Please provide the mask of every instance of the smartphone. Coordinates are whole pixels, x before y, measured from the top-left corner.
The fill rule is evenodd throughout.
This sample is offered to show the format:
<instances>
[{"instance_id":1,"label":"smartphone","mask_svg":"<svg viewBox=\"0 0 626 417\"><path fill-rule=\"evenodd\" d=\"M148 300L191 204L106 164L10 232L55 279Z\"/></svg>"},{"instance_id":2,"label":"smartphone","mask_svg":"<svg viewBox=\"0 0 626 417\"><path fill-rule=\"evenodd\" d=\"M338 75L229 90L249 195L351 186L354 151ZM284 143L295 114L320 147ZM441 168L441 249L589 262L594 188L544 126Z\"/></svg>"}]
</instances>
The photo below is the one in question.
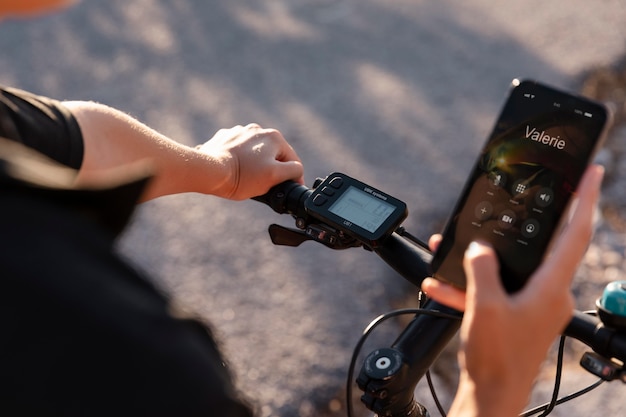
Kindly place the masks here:
<instances>
[{"instance_id":1,"label":"smartphone","mask_svg":"<svg viewBox=\"0 0 626 417\"><path fill-rule=\"evenodd\" d=\"M443 233L443 240L434 254L432 262L433 277L465 289L466 279L462 264L464 253L471 241L480 240L491 244L498 256L504 288L511 293L519 290L542 261L562 221L563 216L583 174L602 142L610 115L605 105L529 80L513 80L508 97L491 133L482 149Z\"/></svg>"}]
</instances>

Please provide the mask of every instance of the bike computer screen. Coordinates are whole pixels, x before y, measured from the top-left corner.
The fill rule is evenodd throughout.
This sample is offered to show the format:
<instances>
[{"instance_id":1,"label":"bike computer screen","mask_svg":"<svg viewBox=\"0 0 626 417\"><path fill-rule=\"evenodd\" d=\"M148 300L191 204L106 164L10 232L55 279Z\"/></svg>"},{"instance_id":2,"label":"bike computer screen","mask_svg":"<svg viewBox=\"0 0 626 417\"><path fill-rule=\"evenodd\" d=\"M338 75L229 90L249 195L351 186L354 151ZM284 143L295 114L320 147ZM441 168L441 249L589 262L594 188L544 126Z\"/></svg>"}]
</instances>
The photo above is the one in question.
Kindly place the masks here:
<instances>
[{"instance_id":1,"label":"bike computer screen","mask_svg":"<svg viewBox=\"0 0 626 417\"><path fill-rule=\"evenodd\" d=\"M314 191L305 202L305 208L310 215L346 233L370 247L377 247L386 237L390 235L407 216L406 204L399 200L344 174L338 173L333 173L326 178Z\"/></svg>"}]
</instances>

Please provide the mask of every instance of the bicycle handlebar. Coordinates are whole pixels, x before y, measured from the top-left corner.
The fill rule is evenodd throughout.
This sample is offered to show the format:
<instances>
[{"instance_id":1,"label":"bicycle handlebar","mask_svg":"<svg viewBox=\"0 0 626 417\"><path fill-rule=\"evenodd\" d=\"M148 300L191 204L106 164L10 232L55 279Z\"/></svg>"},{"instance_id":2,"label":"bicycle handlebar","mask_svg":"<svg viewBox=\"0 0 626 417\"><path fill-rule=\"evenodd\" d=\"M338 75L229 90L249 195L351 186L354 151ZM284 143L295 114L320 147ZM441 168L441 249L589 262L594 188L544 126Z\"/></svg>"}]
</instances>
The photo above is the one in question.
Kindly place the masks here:
<instances>
[{"instance_id":1,"label":"bicycle handlebar","mask_svg":"<svg viewBox=\"0 0 626 417\"><path fill-rule=\"evenodd\" d=\"M599 318L576 310L570 322L562 334L576 339L588 346L595 352L608 359L614 358L626 363L626 334L613 328L605 326Z\"/></svg>"},{"instance_id":2,"label":"bicycle handlebar","mask_svg":"<svg viewBox=\"0 0 626 417\"><path fill-rule=\"evenodd\" d=\"M295 216L306 217L306 212L304 208L304 202L308 196L313 192L308 187L291 180L273 186L266 194L251 198L267 205L279 214L291 214Z\"/></svg>"},{"instance_id":3,"label":"bicycle handlebar","mask_svg":"<svg viewBox=\"0 0 626 417\"><path fill-rule=\"evenodd\" d=\"M418 314L390 347L376 350L368 356L357 380L358 385L365 392L361 400L372 411L389 417L402 416L406 417L427 415L424 409L413 399L413 392L417 384L459 328L461 313L429 299L422 309L429 314ZM280 214L291 214L296 220L296 225L301 231L290 231L303 235L295 238L296 243L278 243L272 238L275 243L296 246L304 240L316 240L334 249L362 246L353 242L333 243L319 238L319 229L325 233L332 230L318 220L308 217L303 203L312 193L311 189L293 181L287 181L272 188L267 194L253 199L267 205ZM626 363L626 334L606 326L596 317L575 310L572 320L562 334L581 341L607 360L614 358ZM381 259L403 277L419 288L423 279L431 275L430 260L432 256L429 252L410 242L394 232L374 251ZM293 236L282 241L295 242Z\"/></svg>"},{"instance_id":4,"label":"bicycle handlebar","mask_svg":"<svg viewBox=\"0 0 626 417\"><path fill-rule=\"evenodd\" d=\"M394 232L378 247L373 251L399 274L413 284L419 287L424 278L430 276L430 264L431 254L425 250L411 243ZM286 181L273 187L264 195L252 198L267 205L279 214L290 214L295 217L298 228L303 230L312 224L320 222L308 216L304 207L304 201L311 195L312 190L305 186L293 181Z\"/></svg>"},{"instance_id":5,"label":"bicycle handlebar","mask_svg":"<svg viewBox=\"0 0 626 417\"><path fill-rule=\"evenodd\" d=\"M430 262L432 257L431 254L411 243L394 232L384 241L382 245L374 250L375 253L401 276L419 288L424 278L431 276L431 271Z\"/></svg>"}]
</instances>

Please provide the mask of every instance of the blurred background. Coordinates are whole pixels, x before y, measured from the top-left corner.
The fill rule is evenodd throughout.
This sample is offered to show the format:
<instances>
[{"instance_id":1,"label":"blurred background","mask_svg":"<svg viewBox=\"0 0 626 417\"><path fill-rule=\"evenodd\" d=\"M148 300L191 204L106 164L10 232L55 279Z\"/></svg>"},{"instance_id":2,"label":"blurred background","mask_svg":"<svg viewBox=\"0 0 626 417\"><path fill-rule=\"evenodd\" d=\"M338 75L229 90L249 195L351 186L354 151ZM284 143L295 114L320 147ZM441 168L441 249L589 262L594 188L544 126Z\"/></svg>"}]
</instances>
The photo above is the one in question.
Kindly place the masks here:
<instances>
[{"instance_id":1,"label":"blurred background","mask_svg":"<svg viewBox=\"0 0 626 417\"><path fill-rule=\"evenodd\" d=\"M303 159L307 184L334 171L344 172L405 201L410 209L406 229L424 239L441 229L482 142L489 131L513 77L531 78L611 102L621 116L626 88L626 4L621 0L516 1L332 0L181 0L83 1L70 10L26 20L4 20L0 25L0 82L59 99L89 99L117 107L176 140L193 146L210 138L218 129L252 122L279 129ZM274 247L269 240L266 227L274 221L291 227L290 218L282 218L257 202L232 202L199 195L176 195L142 205L118 247L132 262L151 273L175 298L213 324L243 392L256 404L262 417L345 415L344 381L352 349L364 327L376 316L398 306L415 305L416 291L371 254L362 250L335 252L309 242L298 248ZM620 162L625 149L626 131L617 123L601 160L609 169L603 219L575 287L581 308L591 308L605 281L621 277L624 269L624 229L626 164ZM625 414L624 400L605 401L612 385L556 410L555 415ZM435 381L447 406L454 390L455 354L452 347L437 365ZM577 356L572 352L563 392L579 387L589 378L576 366ZM388 325L373 336L372 348L390 345L403 324ZM548 400L553 367L547 366L533 401ZM417 389L434 416L437 412L421 384Z\"/></svg>"}]
</instances>

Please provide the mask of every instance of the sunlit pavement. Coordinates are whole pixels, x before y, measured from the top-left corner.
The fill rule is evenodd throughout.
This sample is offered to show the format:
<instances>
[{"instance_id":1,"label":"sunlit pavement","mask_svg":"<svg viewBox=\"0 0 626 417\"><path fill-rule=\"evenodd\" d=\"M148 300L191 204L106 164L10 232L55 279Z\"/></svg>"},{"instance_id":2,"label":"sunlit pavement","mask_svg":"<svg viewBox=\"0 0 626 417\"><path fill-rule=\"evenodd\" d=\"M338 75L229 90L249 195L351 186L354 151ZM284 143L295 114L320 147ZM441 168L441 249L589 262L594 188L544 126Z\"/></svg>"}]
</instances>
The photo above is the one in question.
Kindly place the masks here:
<instances>
[{"instance_id":1,"label":"sunlit pavement","mask_svg":"<svg viewBox=\"0 0 626 417\"><path fill-rule=\"evenodd\" d=\"M219 128L252 122L280 129L303 159L308 183L335 170L344 172L404 200L410 208L406 228L423 238L439 230L514 77L535 78L562 88L578 91L584 78L594 68L616 64L626 53L626 6L621 0L496 2L483 0L458 1L313 0L291 1L84 1L72 10L28 21L7 21L0 24L0 82L63 99L93 99L122 109L175 139L192 145L210 138ZM343 384L351 350L363 327L373 318L416 291L368 252L361 250L334 252L309 242L298 248L273 247L265 230L270 223L292 224L254 201L237 203L196 195L178 195L143 205L120 247L134 262L152 273L169 291L214 324L244 392L261 406L261 416L317 416L332 411L341 416ZM372 348L391 344L399 329L391 325L376 335ZM570 417L591 413L580 402L563 410Z\"/></svg>"}]
</instances>

